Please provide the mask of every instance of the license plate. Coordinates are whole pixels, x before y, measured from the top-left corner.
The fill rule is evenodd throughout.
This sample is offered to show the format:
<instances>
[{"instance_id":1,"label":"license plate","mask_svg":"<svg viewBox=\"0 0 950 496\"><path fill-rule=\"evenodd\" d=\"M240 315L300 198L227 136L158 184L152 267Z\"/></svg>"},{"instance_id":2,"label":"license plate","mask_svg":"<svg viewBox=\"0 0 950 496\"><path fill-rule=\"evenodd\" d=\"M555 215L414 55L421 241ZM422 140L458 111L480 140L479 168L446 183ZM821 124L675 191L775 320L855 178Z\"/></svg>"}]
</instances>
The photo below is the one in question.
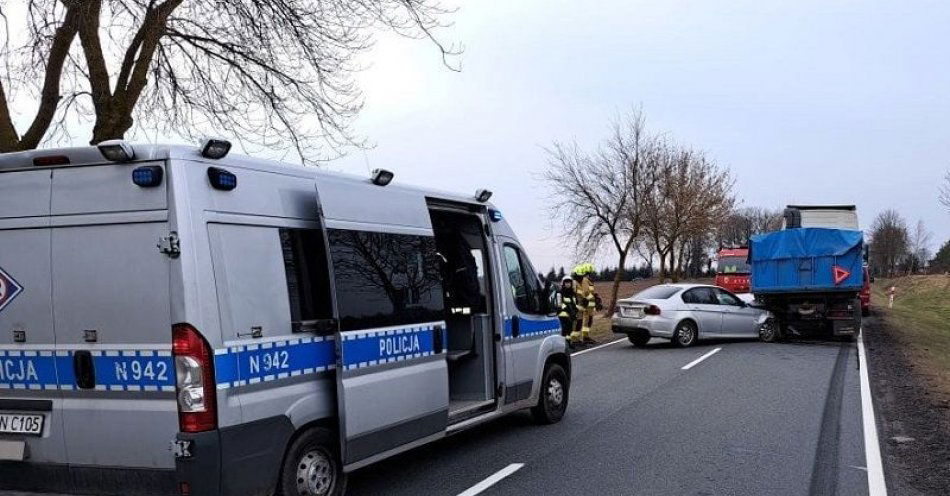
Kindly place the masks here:
<instances>
[{"instance_id":1,"label":"license plate","mask_svg":"<svg viewBox=\"0 0 950 496\"><path fill-rule=\"evenodd\" d=\"M638 308L622 308L622 316L626 317L635 318L643 318L643 313L642 309Z\"/></svg>"},{"instance_id":2,"label":"license plate","mask_svg":"<svg viewBox=\"0 0 950 496\"><path fill-rule=\"evenodd\" d=\"M40 414L4 413L0 413L0 433L11 434L21 434L38 436L42 435L45 416Z\"/></svg>"}]
</instances>

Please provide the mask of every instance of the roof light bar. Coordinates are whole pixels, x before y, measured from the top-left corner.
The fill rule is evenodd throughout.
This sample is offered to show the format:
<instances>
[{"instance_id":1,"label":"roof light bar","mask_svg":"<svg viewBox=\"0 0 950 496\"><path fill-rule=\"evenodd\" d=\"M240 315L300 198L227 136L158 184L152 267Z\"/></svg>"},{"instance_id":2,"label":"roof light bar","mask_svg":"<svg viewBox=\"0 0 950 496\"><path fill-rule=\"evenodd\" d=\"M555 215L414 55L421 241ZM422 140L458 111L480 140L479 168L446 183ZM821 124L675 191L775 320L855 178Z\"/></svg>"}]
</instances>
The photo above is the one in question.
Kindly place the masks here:
<instances>
[{"instance_id":1,"label":"roof light bar","mask_svg":"<svg viewBox=\"0 0 950 496\"><path fill-rule=\"evenodd\" d=\"M109 140L101 142L97 145L98 149L105 159L114 162L129 162L133 160L135 156L133 147L122 140Z\"/></svg>"},{"instance_id":2,"label":"roof light bar","mask_svg":"<svg viewBox=\"0 0 950 496\"><path fill-rule=\"evenodd\" d=\"M475 197L478 202L483 203L487 202L491 197L493 193L489 190L485 189L478 189L476 193Z\"/></svg>"},{"instance_id":3,"label":"roof light bar","mask_svg":"<svg viewBox=\"0 0 950 496\"><path fill-rule=\"evenodd\" d=\"M390 171L383 169L376 168L372 172L371 180L373 184L380 186L386 186L392 181L394 177L394 173Z\"/></svg>"},{"instance_id":4,"label":"roof light bar","mask_svg":"<svg viewBox=\"0 0 950 496\"><path fill-rule=\"evenodd\" d=\"M200 152L203 157L216 160L225 157L229 152L232 145L229 141L221 139L215 139L207 139L202 143Z\"/></svg>"}]
</instances>

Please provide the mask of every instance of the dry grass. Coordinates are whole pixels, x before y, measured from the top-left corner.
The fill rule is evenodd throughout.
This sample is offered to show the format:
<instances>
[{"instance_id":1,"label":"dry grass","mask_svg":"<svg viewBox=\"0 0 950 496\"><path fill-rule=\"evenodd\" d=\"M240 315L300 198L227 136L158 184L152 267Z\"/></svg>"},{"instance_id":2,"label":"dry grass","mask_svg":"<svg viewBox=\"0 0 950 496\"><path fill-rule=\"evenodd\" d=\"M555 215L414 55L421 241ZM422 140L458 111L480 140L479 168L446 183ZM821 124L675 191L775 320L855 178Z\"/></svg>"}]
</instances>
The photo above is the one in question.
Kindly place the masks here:
<instances>
[{"instance_id":1,"label":"dry grass","mask_svg":"<svg viewBox=\"0 0 950 496\"><path fill-rule=\"evenodd\" d=\"M950 275L931 275L929 276L911 276L888 279L879 279L872 287L872 310L883 317L900 336L914 358L938 379L941 389L950 393ZM887 309L887 288L893 285L897 290L893 309Z\"/></svg>"}]
</instances>

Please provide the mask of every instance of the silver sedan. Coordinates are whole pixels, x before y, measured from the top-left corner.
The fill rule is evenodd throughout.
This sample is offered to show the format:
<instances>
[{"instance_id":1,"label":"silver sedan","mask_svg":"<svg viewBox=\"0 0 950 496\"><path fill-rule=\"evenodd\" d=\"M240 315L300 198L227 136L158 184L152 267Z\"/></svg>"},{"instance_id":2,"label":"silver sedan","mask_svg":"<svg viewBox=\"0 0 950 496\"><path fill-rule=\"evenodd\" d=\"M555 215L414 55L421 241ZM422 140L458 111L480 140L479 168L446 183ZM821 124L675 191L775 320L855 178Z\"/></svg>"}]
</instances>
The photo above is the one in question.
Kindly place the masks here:
<instances>
[{"instance_id":1,"label":"silver sedan","mask_svg":"<svg viewBox=\"0 0 950 496\"><path fill-rule=\"evenodd\" d=\"M676 345L686 347L703 338L757 338L761 332L771 332L776 324L773 314L753 303L747 303L729 291L715 286L695 284L662 284L648 288L630 298L618 300L618 306L612 320L613 332L627 335L629 340L636 346L644 346L653 336L669 339Z\"/></svg>"}]
</instances>

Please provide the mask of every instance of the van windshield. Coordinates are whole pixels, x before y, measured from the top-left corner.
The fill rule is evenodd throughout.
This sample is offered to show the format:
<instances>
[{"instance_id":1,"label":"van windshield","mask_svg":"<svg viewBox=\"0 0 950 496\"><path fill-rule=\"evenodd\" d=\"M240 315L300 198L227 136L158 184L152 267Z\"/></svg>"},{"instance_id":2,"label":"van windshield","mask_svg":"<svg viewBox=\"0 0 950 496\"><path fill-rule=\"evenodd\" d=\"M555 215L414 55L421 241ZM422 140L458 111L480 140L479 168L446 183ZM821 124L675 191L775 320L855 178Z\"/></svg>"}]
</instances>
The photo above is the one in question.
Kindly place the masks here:
<instances>
[{"instance_id":1,"label":"van windshield","mask_svg":"<svg viewBox=\"0 0 950 496\"><path fill-rule=\"evenodd\" d=\"M719 259L717 272L723 274L746 274L750 273L750 266L747 261L746 257L730 256L732 257L723 257Z\"/></svg>"}]
</instances>

